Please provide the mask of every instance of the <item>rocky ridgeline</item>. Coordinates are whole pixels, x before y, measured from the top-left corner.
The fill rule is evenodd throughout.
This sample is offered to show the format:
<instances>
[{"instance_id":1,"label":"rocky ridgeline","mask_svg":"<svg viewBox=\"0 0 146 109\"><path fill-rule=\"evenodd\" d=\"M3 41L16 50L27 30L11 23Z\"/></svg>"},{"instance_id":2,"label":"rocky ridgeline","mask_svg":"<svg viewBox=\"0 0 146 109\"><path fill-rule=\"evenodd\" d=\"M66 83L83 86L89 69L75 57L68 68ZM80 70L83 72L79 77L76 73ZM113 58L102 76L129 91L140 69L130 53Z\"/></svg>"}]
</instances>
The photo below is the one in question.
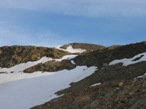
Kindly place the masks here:
<instances>
[{"instance_id":1,"label":"rocky ridgeline","mask_svg":"<svg viewBox=\"0 0 146 109\"><path fill-rule=\"evenodd\" d=\"M71 44L67 44L60 47L64 49L65 49L69 46L71 46L75 49L84 49L88 52L97 50L105 48L105 46L93 44L81 43L69 43Z\"/></svg>"},{"instance_id":2,"label":"rocky ridgeline","mask_svg":"<svg viewBox=\"0 0 146 109\"><path fill-rule=\"evenodd\" d=\"M82 54L74 59L75 63L78 65L96 66L98 66L99 69L103 67L105 65L107 65L112 61L116 59L118 59L129 58L141 53L146 52L146 42L142 42L140 43L132 44L121 46L117 46L119 45L108 47L94 51L89 52Z\"/></svg>"},{"instance_id":3,"label":"rocky ridgeline","mask_svg":"<svg viewBox=\"0 0 146 109\"><path fill-rule=\"evenodd\" d=\"M110 62L116 59L131 58L136 55L141 53L146 52L146 42L141 42L143 43L139 43L121 46L114 46L107 48L105 48L95 51L82 54L74 59L75 63L78 65L98 66L99 68L95 73L88 77L76 83L71 83L71 87L68 88L58 92L56 93L60 95L64 94L63 95L63 96L50 101L46 103L39 106L34 107L31 109L146 109L146 76L143 75L146 73L146 62L144 61L134 64L127 66L123 66L121 63L114 65L109 66L109 62ZM139 60L141 57L134 59L133 61ZM102 83L98 85L93 86L98 83Z\"/></svg>"},{"instance_id":4,"label":"rocky ridgeline","mask_svg":"<svg viewBox=\"0 0 146 109\"><path fill-rule=\"evenodd\" d=\"M60 58L64 56L65 55L70 54L70 53L63 51L58 50L58 49L43 47L27 46L3 46L5 47L0 47L0 67L11 67L17 64L24 63L30 61L35 61L40 59L44 56L54 58Z\"/></svg>"},{"instance_id":5,"label":"rocky ridgeline","mask_svg":"<svg viewBox=\"0 0 146 109\"><path fill-rule=\"evenodd\" d=\"M9 68L21 63L25 63L31 61L36 61L40 59L45 56L48 57L55 59L59 59L66 55L73 54L68 52L54 48L41 47L29 46L2 46L4 47L0 47L0 62L1 60L0 67L4 68L3 67ZM24 72L28 73L32 73L36 71L44 71L42 72L48 71L50 72L57 71L65 69L69 70L74 68L77 66L68 61L69 60L65 60L60 62L53 61L49 61L45 63L41 63L25 70ZM84 49L86 48L87 53L89 49L93 50L97 50L105 47L98 45L87 44L73 43L72 44L68 44L61 47L65 49L67 48L65 47L72 46L74 50L75 49L79 49L78 48L81 47L80 49ZM79 53L74 53L77 54ZM0 72L3 73L5 72ZM81 54L80 52L79 54Z\"/></svg>"}]
</instances>

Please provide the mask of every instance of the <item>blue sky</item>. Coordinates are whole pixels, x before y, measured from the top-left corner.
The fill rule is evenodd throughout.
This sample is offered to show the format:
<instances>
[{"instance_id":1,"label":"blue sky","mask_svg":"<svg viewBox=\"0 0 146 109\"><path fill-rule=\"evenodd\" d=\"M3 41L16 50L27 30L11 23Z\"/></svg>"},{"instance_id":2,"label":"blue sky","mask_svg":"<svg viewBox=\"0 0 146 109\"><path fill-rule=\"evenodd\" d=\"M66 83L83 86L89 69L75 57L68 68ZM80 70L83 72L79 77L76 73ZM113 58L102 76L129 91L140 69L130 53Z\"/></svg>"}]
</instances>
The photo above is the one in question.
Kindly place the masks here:
<instances>
[{"instance_id":1,"label":"blue sky","mask_svg":"<svg viewBox=\"0 0 146 109\"><path fill-rule=\"evenodd\" d=\"M0 3L0 46L9 45L27 45L50 46L54 46L67 43L74 42L82 42L98 44L109 46L115 44L125 44L143 41L146 40L146 0L79 0L20 0L1 0Z\"/></svg>"}]
</instances>

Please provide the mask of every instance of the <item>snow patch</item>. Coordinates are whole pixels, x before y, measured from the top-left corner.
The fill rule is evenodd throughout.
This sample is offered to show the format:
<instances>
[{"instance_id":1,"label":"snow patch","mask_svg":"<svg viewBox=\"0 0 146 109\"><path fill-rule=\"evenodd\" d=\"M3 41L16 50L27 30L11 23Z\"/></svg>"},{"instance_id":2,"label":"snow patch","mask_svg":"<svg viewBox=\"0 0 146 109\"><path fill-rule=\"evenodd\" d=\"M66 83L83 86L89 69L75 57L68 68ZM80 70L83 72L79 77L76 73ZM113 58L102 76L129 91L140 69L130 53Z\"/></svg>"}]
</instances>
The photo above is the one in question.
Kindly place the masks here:
<instances>
[{"instance_id":1,"label":"snow patch","mask_svg":"<svg viewBox=\"0 0 146 109\"><path fill-rule=\"evenodd\" d=\"M80 66L79 66L72 70L63 70L56 72L47 72L41 73L43 72L37 72L30 74L10 74L0 75L1 84L0 85L0 109L28 109L34 106L42 104L55 98L60 97L54 93L58 91L69 87L70 87L69 83L80 81L80 80L85 78L95 72L97 68L95 67ZM15 81L9 82L8 82L10 78L11 81L11 78L15 79ZM2 83L2 78L6 78L3 81Z\"/></svg>"},{"instance_id":2,"label":"snow patch","mask_svg":"<svg viewBox=\"0 0 146 109\"><path fill-rule=\"evenodd\" d=\"M91 75L96 71L97 67L93 67L95 66L91 67L87 68L89 67L87 67L82 70L82 72L86 72L84 73L83 73L76 78L73 82L77 82L85 78L86 77L90 76Z\"/></svg>"},{"instance_id":3,"label":"snow patch","mask_svg":"<svg viewBox=\"0 0 146 109\"><path fill-rule=\"evenodd\" d=\"M101 85L101 83L97 83L92 85L90 86L93 87Z\"/></svg>"},{"instance_id":4,"label":"snow patch","mask_svg":"<svg viewBox=\"0 0 146 109\"><path fill-rule=\"evenodd\" d=\"M59 62L63 60L69 60L73 59L79 55L67 55L65 56L64 56L60 59L54 59L55 61L59 61Z\"/></svg>"},{"instance_id":5,"label":"snow patch","mask_svg":"<svg viewBox=\"0 0 146 109\"><path fill-rule=\"evenodd\" d=\"M72 60L71 59L71 63L75 65L77 64Z\"/></svg>"},{"instance_id":6,"label":"snow patch","mask_svg":"<svg viewBox=\"0 0 146 109\"><path fill-rule=\"evenodd\" d=\"M114 64L122 63L124 67L125 66L126 66L138 63L139 62L146 61L146 53L143 53L139 54L135 56L132 58L126 58L118 60L115 60L109 63L111 64L108 65L116 65ZM134 60L137 58L138 58L141 57L139 60L133 61ZM144 55L143 56L143 57L140 56Z\"/></svg>"},{"instance_id":7,"label":"snow patch","mask_svg":"<svg viewBox=\"0 0 146 109\"><path fill-rule=\"evenodd\" d=\"M146 76L146 72L144 75L136 77L138 78L142 78Z\"/></svg>"},{"instance_id":8,"label":"snow patch","mask_svg":"<svg viewBox=\"0 0 146 109\"><path fill-rule=\"evenodd\" d=\"M66 49L60 48L62 45L54 48L64 51L66 51L72 53L82 53L87 51L84 49L74 49L70 44Z\"/></svg>"},{"instance_id":9,"label":"snow patch","mask_svg":"<svg viewBox=\"0 0 146 109\"><path fill-rule=\"evenodd\" d=\"M0 68L0 72L5 72L10 73L21 72L26 69L35 65L39 64L40 63L44 63L48 61L51 61L52 59L53 58L44 57L43 56L40 60L31 62L32 61L30 61L26 63L22 63L14 66L10 68Z\"/></svg>"},{"instance_id":10,"label":"snow patch","mask_svg":"<svg viewBox=\"0 0 146 109\"><path fill-rule=\"evenodd\" d=\"M10 73L8 74L4 73L0 74L0 84L5 83L7 83L13 81L24 79L33 78L38 77L45 76L45 73L40 72L39 70L38 72L32 73L28 74L30 73L22 73L24 72L18 73ZM50 76L52 73L49 73Z\"/></svg>"}]
</instances>

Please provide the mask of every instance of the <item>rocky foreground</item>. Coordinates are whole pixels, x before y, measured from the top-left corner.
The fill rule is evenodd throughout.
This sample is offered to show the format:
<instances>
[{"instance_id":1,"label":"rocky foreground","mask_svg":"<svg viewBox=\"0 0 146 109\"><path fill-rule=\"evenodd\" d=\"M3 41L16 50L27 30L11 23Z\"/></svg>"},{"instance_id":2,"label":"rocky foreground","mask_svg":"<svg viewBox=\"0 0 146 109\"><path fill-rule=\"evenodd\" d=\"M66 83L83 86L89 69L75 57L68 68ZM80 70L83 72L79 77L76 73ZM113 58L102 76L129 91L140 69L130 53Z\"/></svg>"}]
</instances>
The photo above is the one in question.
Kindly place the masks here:
<instances>
[{"instance_id":1,"label":"rocky foreground","mask_svg":"<svg viewBox=\"0 0 146 109\"><path fill-rule=\"evenodd\" d=\"M82 54L74 59L73 60L75 61L76 65L86 65L90 66L95 65L99 68L98 69L95 73L79 82L75 83L71 83L71 87L68 88L58 92L56 93L60 95L64 94L62 96L39 106L34 107L31 109L146 109L146 62L145 60L141 61L138 61L144 56L142 55L141 55L132 59L133 64L128 64L130 65L125 66L121 63L110 65L109 66L110 62L116 59L132 58L136 55L146 52L146 42L142 42L142 43L131 44L123 46L114 46Z\"/></svg>"}]
</instances>

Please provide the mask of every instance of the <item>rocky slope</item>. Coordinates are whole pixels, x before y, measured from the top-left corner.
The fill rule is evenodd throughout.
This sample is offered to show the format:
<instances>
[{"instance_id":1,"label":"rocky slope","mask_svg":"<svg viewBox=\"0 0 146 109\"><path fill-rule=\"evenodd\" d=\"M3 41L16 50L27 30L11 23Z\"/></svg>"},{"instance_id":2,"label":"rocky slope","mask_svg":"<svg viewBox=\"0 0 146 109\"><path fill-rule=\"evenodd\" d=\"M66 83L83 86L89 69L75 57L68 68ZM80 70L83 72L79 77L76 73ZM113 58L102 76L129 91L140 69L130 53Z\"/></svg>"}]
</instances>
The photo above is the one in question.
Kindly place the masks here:
<instances>
[{"instance_id":1,"label":"rocky slope","mask_svg":"<svg viewBox=\"0 0 146 109\"><path fill-rule=\"evenodd\" d=\"M75 83L71 83L71 87L68 88L61 91L57 92L57 94L63 94L64 96L57 98L46 103L42 105L31 108L34 109L145 109L146 107L146 75L145 77L146 71L146 61L142 61L138 62L143 56L144 55L137 56L139 57L133 57L136 55L146 52L146 42L142 42L140 43L132 44L121 46L111 47L102 49L95 51L82 54L74 59L73 60L75 61L76 65L86 65L90 66L95 65L99 68L95 73L79 82ZM132 58L132 62L136 61L135 62L134 64L130 64L124 67L122 63L121 63L113 65L109 65L113 60L118 59L123 59L125 58Z\"/></svg>"},{"instance_id":2,"label":"rocky slope","mask_svg":"<svg viewBox=\"0 0 146 109\"><path fill-rule=\"evenodd\" d=\"M60 58L66 55L72 54L70 53L66 51L65 51L68 46L72 46L73 50L76 49L82 49L80 50L84 49L86 51L93 50L97 50L105 47L100 45L99 45L76 43L70 43L72 44L63 45L59 48L63 48L63 50L58 49L54 48L41 47L31 46L6 46L0 47L0 67L11 67L18 64L23 63L30 61L35 61L40 59L44 56L54 58ZM78 54L78 53L79 52L75 53Z\"/></svg>"},{"instance_id":3,"label":"rocky slope","mask_svg":"<svg viewBox=\"0 0 146 109\"><path fill-rule=\"evenodd\" d=\"M132 44L121 46L115 46L107 47L103 49L98 49L100 50L90 52L83 54L82 54L74 59L74 61L75 61L77 65L86 65L90 66L95 65L99 67L97 68L101 68L105 65L107 65L112 61L116 59L130 58L136 55L141 53L146 52L146 42L139 42L141 43Z\"/></svg>"},{"instance_id":4,"label":"rocky slope","mask_svg":"<svg viewBox=\"0 0 146 109\"><path fill-rule=\"evenodd\" d=\"M32 75L32 78L36 74L42 75L42 78L36 78L33 80L34 82L39 79L36 83L37 90L34 92L29 89L29 93L33 92L37 96L36 92L39 90L41 92L47 93L47 90L44 90L45 86L50 92L49 85L56 84L56 88L60 87L62 81L66 80L70 80L69 74L71 76L77 75L77 78L81 79L81 75L78 76L77 74L81 73L91 73L87 75L81 74L85 77L80 81L72 82L68 88L56 92L57 97L43 104L31 108L34 109L146 109L146 42L141 42L139 43L131 44L122 46L116 45L110 47L106 47L98 45L79 43L73 43L61 46L58 48L49 48L29 46L23 46L1 47L0 50L0 66L4 69L0 69L1 75L5 76L9 75L16 74L13 76L20 76L22 72L22 74L26 77ZM58 77L56 78L61 81L59 83L52 81L47 82L48 78L54 80L48 77L49 74L46 72L51 72L51 76L54 71L56 75L59 74L60 78ZM88 66L90 70L90 68L96 65L97 69L94 73L88 71L88 68L84 67L81 69L79 68L83 66ZM28 81L20 88L24 89L26 83L32 87ZM69 75L65 77L61 77L61 72L62 75ZM29 82L31 80L25 77L25 82L28 79ZM43 97L50 97L50 95L46 95ZM66 74L62 74L64 72L68 71ZM30 100L35 101L35 98ZM81 70L74 70L77 68ZM18 81L20 83L24 81ZM49 84L46 86L43 84ZM38 88L42 86L42 89ZM40 97L36 98L39 100ZM13 68L16 64L17 66ZM0 83L0 88L2 87ZM71 71L71 74L68 73ZM67 51L71 50L71 52ZM22 66L26 66L22 68Z\"/></svg>"},{"instance_id":5,"label":"rocky slope","mask_svg":"<svg viewBox=\"0 0 146 109\"><path fill-rule=\"evenodd\" d=\"M77 66L73 64L68 60L64 60L60 62L52 61L50 61L42 64L42 63L36 65L25 70L23 71L27 73L32 73L37 71L41 71L46 72L46 71L51 72L57 71L65 69L70 70L76 67Z\"/></svg>"},{"instance_id":6,"label":"rocky slope","mask_svg":"<svg viewBox=\"0 0 146 109\"><path fill-rule=\"evenodd\" d=\"M38 60L44 56L55 58L60 58L65 55L70 54L70 53L63 51L58 50L58 49L43 47L27 46L3 46L5 47L0 47L0 67L11 67L17 64L24 63L30 61L34 61Z\"/></svg>"}]
</instances>

